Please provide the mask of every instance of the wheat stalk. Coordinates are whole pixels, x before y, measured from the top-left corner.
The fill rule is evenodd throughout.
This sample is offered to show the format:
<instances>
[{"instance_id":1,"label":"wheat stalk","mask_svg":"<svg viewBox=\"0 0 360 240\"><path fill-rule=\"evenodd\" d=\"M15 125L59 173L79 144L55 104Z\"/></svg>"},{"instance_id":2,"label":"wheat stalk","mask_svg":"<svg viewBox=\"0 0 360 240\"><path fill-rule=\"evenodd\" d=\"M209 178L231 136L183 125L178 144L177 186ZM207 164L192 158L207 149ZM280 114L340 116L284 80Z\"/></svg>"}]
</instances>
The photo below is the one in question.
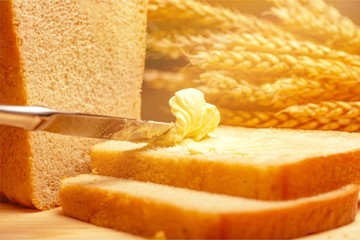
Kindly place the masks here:
<instances>
[{"instance_id":1,"label":"wheat stalk","mask_svg":"<svg viewBox=\"0 0 360 240\"><path fill-rule=\"evenodd\" d=\"M261 90L270 98L269 103L265 103L264 106L285 106L304 104L309 102L333 100L350 101L360 101L360 83L356 82L352 84L342 84L342 82L333 82L315 78L306 78L293 76L291 77L279 78L273 83L266 83L261 86ZM277 102L283 102L283 104L281 105ZM273 100L270 99L272 95Z\"/></svg>"},{"instance_id":2,"label":"wheat stalk","mask_svg":"<svg viewBox=\"0 0 360 240\"><path fill-rule=\"evenodd\" d=\"M355 118L360 117L360 102L356 102L334 101L325 101L315 104L311 103L303 105L290 106L279 113L286 113L293 117L305 117L324 118L322 117L331 118Z\"/></svg>"},{"instance_id":3,"label":"wheat stalk","mask_svg":"<svg viewBox=\"0 0 360 240\"><path fill-rule=\"evenodd\" d=\"M311 58L320 58L338 60L351 65L360 67L360 55L353 55L343 51L337 51L325 46L308 41L304 41L292 39L285 39L277 37L265 36L261 33L236 33L220 31L216 32L207 30L196 32L182 29L164 30L159 29L150 31L147 40L148 49L158 52L167 57L174 59L179 58L184 56L184 52L195 53L199 51L206 51L207 49L216 50L245 50L255 52L260 52L276 54L289 54L299 56L307 56Z\"/></svg>"},{"instance_id":4,"label":"wheat stalk","mask_svg":"<svg viewBox=\"0 0 360 240\"><path fill-rule=\"evenodd\" d=\"M350 54L346 52L333 50L325 46L308 41L304 41L292 39L287 39L271 36L265 36L261 33L239 33L239 34L228 32L214 32L208 31L203 34L190 34L178 32L173 34L174 42L178 47L184 48L188 52L192 53L208 49L215 50L240 50L238 51L244 50L254 52L259 52L277 54L287 54L299 56L307 56L311 58L320 58L338 60L351 65L360 67L360 56Z\"/></svg>"},{"instance_id":5,"label":"wheat stalk","mask_svg":"<svg viewBox=\"0 0 360 240\"><path fill-rule=\"evenodd\" d=\"M169 29L178 28L184 26L188 28L208 28L224 30L225 29L236 32L255 32L260 31L270 36L274 35L283 37L284 38L293 38L292 34L288 33L269 21L255 17L255 16L244 14L236 10L232 10L219 6L215 7L203 2L199 2L191 0L150 0L149 3L148 20L150 24L162 24L160 28Z\"/></svg>"},{"instance_id":6,"label":"wheat stalk","mask_svg":"<svg viewBox=\"0 0 360 240\"><path fill-rule=\"evenodd\" d=\"M356 131L360 131L360 102L329 101L325 101L315 104L311 103L304 105L296 106L292 106L285 109L277 114L286 114L292 118L313 120L318 122L319 124L318 128L325 130L333 130Z\"/></svg>"},{"instance_id":7,"label":"wheat stalk","mask_svg":"<svg viewBox=\"0 0 360 240\"><path fill-rule=\"evenodd\" d=\"M170 58L171 59L175 59L183 57L184 55L179 45L174 39L173 35L167 33L163 31L159 31L157 32L150 32L147 37L147 49L153 52L157 53L161 56Z\"/></svg>"},{"instance_id":8,"label":"wheat stalk","mask_svg":"<svg viewBox=\"0 0 360 240\"><path fill-rule=\"evenodd\" d=\"M236 111L218 107L221 114L222 124L235 126L256 127L264 128L266 127L287 128L310 129L335 130L353 132L360 131L360 102L335 102L323 102L316 104L309 104L297 106L292 106L278 112L264 111Z\"/></svg>"},{"instance_id":9,"label":"wheat stalk","mask_svg":"<svg viewBox=\"0 0 360 240\"><path fill-rule=\"evenodd\" d=\"M217 106L218 109L221 115L221 124L226 125L236 126L253 127L276 127L279 123L280 121L274 117L275 112L267 111L246 111L242 110L236 111L232 109L229 109ZM290 128L294 125L289 125Z\"/></svg>"},{"instance_id":10,"label":"wheat stalk","mask_svg":"<svg viewBox=\"0 0 360 240\"><path fill-rule=\"evenodd\" d=\"M198 82L198 86L206 95L208 101L219 106L231 109L248 109L254 108L281 109L288 106L302 104L315 101L336 100L360 100L360 84L355 84L350 86L339 83L335 84L324 81L320 81L317 79L311 79L293 76L294 77L280 78L276 79L273 83L268 83L260 85L256 85L244 80L238 80L232 77L228 74L220 71L210 71L201 74Z\"/></svg>"},{"instance_id":11,"label":"wheat stalk","mask_svg":"<svg viewBox=\"0 0 360 240\"><path fill-rule=\"evenodd\" d=\"M296 75L307 77L314 77L326 79L330 81L340 81L344 84L352 84L360 82L360 72L359 68L355 67L349 66L340 61L324 59L314 59L304 56L299 57L290 55L277 55L266 53L257 53L246 51L233 51L211 50L206 52L200 52L194 55L189 55L188 58L191 63L205 70L227 70L245 72L277 77L283 76Z\"/></svg>"},{"instance_id":12,"label":"wheat stalk","mask_svg":"<svg viewBox=\"0 0 360 240\"><path fill-rule=\"evenodd\" d=\"M166 90L170 92L174 92L179 90L183 88L195 87L194 79L198 78L198 74L196 71L187 69L179 72L163 71L155 69L151 69L147 68L144 73L144 83L153 88Z\"/></svg>"},{"instance_id":13,"label":"wheat stalk","mask_svg":"<svg viewBox=\"0 0 360 240\"><path fill-rule=\"evenodd\" d=\"M200 74L199 79L197 81L199 89L204 92L205 95L208 102L213 103L220 106L232 107L236 107L240 108L246 106L247 106L257 100L259 101L258 94L259 96L257 86L251 84L245 80L236 80L227 74L220 71L208 71Z\"/></svg>"},{"instance_id":14,"label":"wheat stalk","mask_svg":"<svg viewBox=\"0 0 360 240\"><path fill-rule=\"evenodd\" d=\"M308 9L315 15L321 18L325 18L327 19L325 20L338 27L345 28L346 28L347 32L354 36L357 35L359 36L359 27L351 20L347 17L340 13L336 8L329 4L327 4L325 0L299 0L300 4L307 8Z\"/></svg>"},{"instance_id":15,"label":"wheat stalk","mask_svg":"<svg viewBox=\"0 0 360 240\"><path fill-rule=\"evenodd\" d=\"M179 58L184 56L183 49L182 51L183 46L181 46L179 41L176 40L176 36L181 35L193 35L200 34L198 33L207 31L203 29L196 29L189 27L179 26L171 29L167 28L163 28L163 27L156 24L150 23L148 26L147 45L147 49L148 49L154 52L157 52L168 58L173 59Z\"/></svg>"},{"instance_id":16,"label":"wheat stalk","mask_svg":"<svg viewBox=\"0 0 360 240\"><path fill-rule=\"evenodd\" d=\"M360 28L354 24L351 20L343 16L334 8L321 0L314 0L307 2L310 4L300 4L305 2L304 1L290 0L270 0L275 4L276 8L271 8L270 12L279 18L286 29L293 32L312 38L313 40L323 42L327 45L334 48L339 49L356 54L360 54Z\"/></svg>"}]
</instances>

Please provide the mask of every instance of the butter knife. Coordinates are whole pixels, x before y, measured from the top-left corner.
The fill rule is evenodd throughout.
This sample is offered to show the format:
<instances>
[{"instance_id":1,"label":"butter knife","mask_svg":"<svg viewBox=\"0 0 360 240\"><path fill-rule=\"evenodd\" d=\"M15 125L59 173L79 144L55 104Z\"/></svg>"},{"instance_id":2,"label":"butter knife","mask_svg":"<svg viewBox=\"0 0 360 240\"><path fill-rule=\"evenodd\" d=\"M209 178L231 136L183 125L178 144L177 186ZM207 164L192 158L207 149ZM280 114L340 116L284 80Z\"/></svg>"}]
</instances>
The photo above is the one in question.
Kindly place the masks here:
<instances>
[{"instance_id":1,"label":"butter knife","mask_svg":"<svg viewBox=\"0 0 360 240\"><path fill-rule=\"evenodd\" d=\"M83 113L62 111L36 106L22 106L0 105L0 125L4 125L21 128L31 131L44 131L61 134L83 137L95 138L113 140L136 141L147 141L163 134L171 128L174 124L170 123L151 121L133 119Z\"/></svg>"}]
</instances>

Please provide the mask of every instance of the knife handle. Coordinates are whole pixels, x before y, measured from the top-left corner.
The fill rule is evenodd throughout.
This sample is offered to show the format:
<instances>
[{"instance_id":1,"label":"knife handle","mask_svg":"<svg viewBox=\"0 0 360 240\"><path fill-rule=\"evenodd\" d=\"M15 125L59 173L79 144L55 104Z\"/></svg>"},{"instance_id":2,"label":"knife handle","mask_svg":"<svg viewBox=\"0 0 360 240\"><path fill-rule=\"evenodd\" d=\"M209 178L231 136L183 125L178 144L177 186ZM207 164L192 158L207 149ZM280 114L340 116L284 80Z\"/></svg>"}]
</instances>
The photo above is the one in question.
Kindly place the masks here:
<instances>
[{"instance_id":1,"label":"knife handle","mask_svg":"<svg viewBox=\"0 0 360 240\"><path fill-rule=\"evenodd\" d=\"M4 125L21 128L28 130L34 130L45 120L51 115L55 113L55 111L47 108L34 106L22 106L4 105L0 105L0 125Z\"/></svg>"}]
</instances>

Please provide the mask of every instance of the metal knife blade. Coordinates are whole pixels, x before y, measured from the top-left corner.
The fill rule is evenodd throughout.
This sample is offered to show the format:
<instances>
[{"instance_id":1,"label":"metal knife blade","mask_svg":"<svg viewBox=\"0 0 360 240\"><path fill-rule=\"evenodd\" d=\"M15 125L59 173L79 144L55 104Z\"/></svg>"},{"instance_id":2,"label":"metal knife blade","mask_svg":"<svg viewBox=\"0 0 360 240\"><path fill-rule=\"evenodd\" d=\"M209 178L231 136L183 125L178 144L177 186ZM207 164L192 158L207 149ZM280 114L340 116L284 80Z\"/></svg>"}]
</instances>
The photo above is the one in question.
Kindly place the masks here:
<instances>
[{"instance_id":1,"label":"metal knife blade","mask_svg":"<svg viewBox=\"0 0 360 240\"><path fill-rule=\"evenodd\" d=\"M102 139L132 141L145 141L160 136L170 129L174 124L170 123L132 119L109 116L60 111L42 107L0 105L0 125L5 125L19 127L32 131L44 131L61 134Z\"/></svg>"}]
</instances>

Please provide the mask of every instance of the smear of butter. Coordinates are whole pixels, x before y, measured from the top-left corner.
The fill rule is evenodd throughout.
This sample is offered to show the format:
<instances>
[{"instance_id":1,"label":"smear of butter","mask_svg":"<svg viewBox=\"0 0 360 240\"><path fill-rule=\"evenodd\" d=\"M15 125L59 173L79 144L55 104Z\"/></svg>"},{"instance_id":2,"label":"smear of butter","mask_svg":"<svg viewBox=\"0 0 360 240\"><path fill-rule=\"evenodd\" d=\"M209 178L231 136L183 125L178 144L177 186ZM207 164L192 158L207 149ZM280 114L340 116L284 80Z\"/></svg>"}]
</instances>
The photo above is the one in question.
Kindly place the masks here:
<instances>
[{"instance_id":1,"label":"smear of butter","mask_svg":"<svg viewBox=\"0 0 360 240\"><path fill-rule=\"evenodd\" d=\"M172 113L176 118L175 126L165 134L155 141L154 143L158 145L173 145L181 142L185 139L192 139L196 141L199 141L207 137L209 133L214 131L220 123L220 114L217 108L213 105L206 102L203 93L197 89L189 88L178 91L169 101Z\"/></svg>"}]
</instances>

